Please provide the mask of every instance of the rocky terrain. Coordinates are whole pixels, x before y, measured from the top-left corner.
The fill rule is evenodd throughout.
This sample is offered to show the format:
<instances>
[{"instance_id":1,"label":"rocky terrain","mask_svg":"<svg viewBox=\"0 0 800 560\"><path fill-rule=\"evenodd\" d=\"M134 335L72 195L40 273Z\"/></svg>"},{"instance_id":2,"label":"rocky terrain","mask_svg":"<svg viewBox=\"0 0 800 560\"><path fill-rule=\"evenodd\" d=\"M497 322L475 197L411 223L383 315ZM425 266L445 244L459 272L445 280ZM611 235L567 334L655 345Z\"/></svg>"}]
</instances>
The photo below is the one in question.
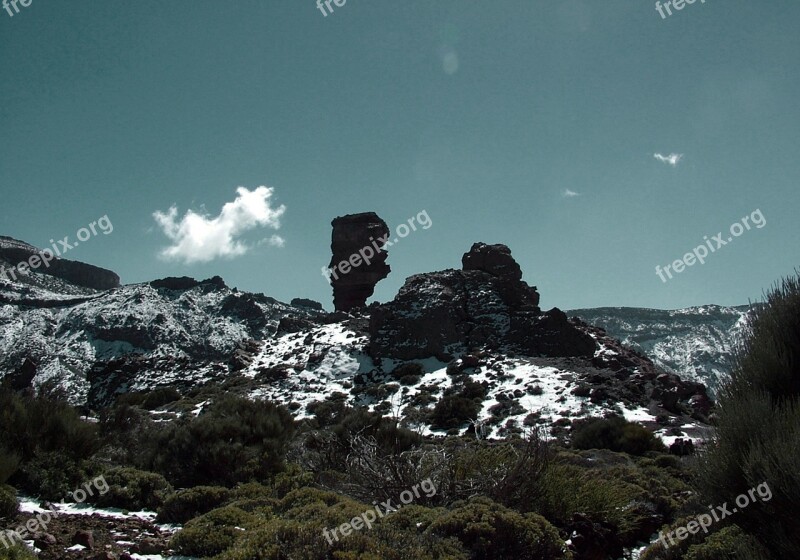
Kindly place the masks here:
<instances>
[{"instance_id":1,"label":"rocky terrain","mask_svg":"<svg viewBox=\"0 0 800 560\"><path fill-rule=\"evenodd\" d=\"M387 415L395 415L426 433L445 433L453 427L431 419L431 412L442 399L457 398L465 391L461 376L470 378L483 402L468 428L490 437L515 433L530 425L567 426L576 419L614 412L646 423L669 443L679 436L700 437L710 405L703 385L662 370L642 354L629 350L601 330L555 309L541 311L537 289L522 281L522 272L506 246L477 243L462 258L463 268L411 276L393 301L330 314L314 302L299 299L289 306L266 296L230 289L219 276L202 282L189 278L171 278L79 294L54 286L0 282L0 296L7 302L0 307L0 367L6 384L18 389L28 386L61 390L72 402L94 409L110 404L121 393L171 386L185 393L195 387L240 378L239 390L255 397L272 399L289 406L297 417L304 417L313 403L339 397ZM371 232L376 221L371 219L361 225Z\"/></svg>"},{"instance_id":2,"label":"rocky terrain","mask_svg":"<svg viewBox=\"0 0 800 560\"><path fill-rule=\"evenodd\" d=\"M713 395L719 384L729 373L735 350L746 331L751 312L749 306L727 307L715 305L708 305L676 310L665 310L630 308L605 308L572 310L568 313L580 317L588 323L604 328L610 335L651 358L655 364L665 370L679 374L682 378L704 383Z\"/></svg>"},{"instance_id":3,"label":"rocky terrain","mask_svg":"<svg viewBox=\"0 0 800 560\"><path fill-rule=\"evenodd\" d=\"M523 273L508 247L475 242L463 255L461 268L411 275L392 301L365 305L376 283L390 273L385 254L332 280L336 311L328 314L319 302L297 297L289 304L227 286L223 279L164 278L141 284L119 285L115 274L78 263L62 262L60 270L81 270L80 274L55 275L36 270L16 281L0 278L0 377L5 388L62 395L91 418L126 394L168 390L182 396L178 405L158 406L149 413L155 422L202 416L220 392L284 404L295 419L313 424L321 407L348 405L398 420L399 425L429 439L458 434L481 440L517 436L536 428L563 441L582 420L613 415L644 426L678 456L690 453L707 438L713 405L704 380L719 381L737 334L746 327L746 310L711 306L674 312L622 309L579 310L566 313L557 308L541 310L538 289L523 280ZM156 525L152 514L133 516L90 510L62 516L52 525L53 542L35 542L42 558L160 558L167 550L172 528ZM332 267L358 252L371 237L384 235L385 222L371 212L333 220ZM6 242L3 258L8 265L37 250L26 244ZM17 518L22 523L38 510L36 502L25 502Z\"/></svg>"},{"instance_id":4,"label":"rocky terrain","mask_svg":"<svg viewBox=\"0 0 800 560\"><path fill-rule=\"evenodd\" d=\"M48 510L41 506L55 507L59 513L47 525L47 530L28 542L38 550L38 557L43 560L131 560L145 558L161 558L169 549L169 539L176 528L155 524L155 514L146 512L125 513L117 510L107 510L63 504L58 505L40 504L30 500L23 500L20 512L13 521L12 526L20 526L31 520L36 521L36 515Z\"/></svg>"}]
</instances>

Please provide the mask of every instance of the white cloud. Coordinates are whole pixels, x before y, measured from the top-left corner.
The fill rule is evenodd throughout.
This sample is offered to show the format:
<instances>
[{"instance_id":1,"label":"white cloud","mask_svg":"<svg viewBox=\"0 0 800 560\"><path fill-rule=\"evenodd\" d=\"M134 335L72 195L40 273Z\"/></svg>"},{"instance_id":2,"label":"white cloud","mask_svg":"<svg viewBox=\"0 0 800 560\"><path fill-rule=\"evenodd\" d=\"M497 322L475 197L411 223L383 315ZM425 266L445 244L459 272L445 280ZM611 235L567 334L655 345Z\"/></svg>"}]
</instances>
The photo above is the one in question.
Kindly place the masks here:
<instances>
[{"instance_id":1,"label":"white cloud","mask_svg":"<svg viewBox=\"0 0 800 560\"><path fill-rule=\"evenodd\" d=\"M266 227L278 230L280 226L280 219L285 211L285 206L272 207L270 200L274 191L272 187L261 186L251 191L244 187L237 188L237 196L234 201L225 203L218 217L211 217L188 210L182 218L178 219L178 210L174 205L166 213L159 211L153 212L153 218L173 244L161 251L160 256L167 260L181 261L187 263L206 262L222 257L233 257L243 255L248 251L248 247L236 238L248 231L260 227ZM268 241L275 246L282 247L285 240L274 234Z\"/></svg>"},{"instance_id":2,"label":"white cloud","mask_svg":"<svg viewBox=\"0 0 800 560\"><path fill-rule=\"evenodd\" d=\"M570 198L580 196L580 193L575 192L569 189L565 189L562 194L562 197Z\"/></svg>"},{"instance_id":3,"label":"white cloud","mask_svg":"<svg viewBox=\"0 0 800 560\"><path fill-rule=\"evenodd\" d=\"M274 234L268 238L261 239L258 243L258 245L268 245L276 247L284 247L286 242L284 238L276 234Z\"/></svg>"},{"instance_id":4,"label":"white cloud","mask_svg":"<svg viewBox=\"0 0 800 560\"><path fill-rule=\"evenodd\" d=\"M683 158L684 154L670 153L669 155L665 156L659 153L654 153L654 158L663 163L667 163L673 167L676 167Z\"/></svg>"}]
</instances>

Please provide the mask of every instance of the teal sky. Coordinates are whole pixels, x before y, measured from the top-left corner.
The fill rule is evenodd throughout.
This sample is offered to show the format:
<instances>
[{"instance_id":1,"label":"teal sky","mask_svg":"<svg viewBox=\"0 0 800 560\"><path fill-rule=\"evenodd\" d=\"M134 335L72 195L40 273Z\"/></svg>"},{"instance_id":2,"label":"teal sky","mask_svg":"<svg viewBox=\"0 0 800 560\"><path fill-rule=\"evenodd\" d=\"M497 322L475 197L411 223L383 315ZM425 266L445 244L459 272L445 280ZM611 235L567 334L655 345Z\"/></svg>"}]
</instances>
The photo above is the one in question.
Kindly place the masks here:
<instances>
[{"instance_id":1,"label":"teal sky","mask_svg":"<svg viewBox=\"0 0 800 560\"><path fill-rule=\"evenodd\" d=\"M283 299L310 297L331 308L330 289L319 270L330 258L330 221L338 215L374 210L393 227L425 210L434 225L412 233L390 249L391 275L377 286L376 299L389 300L410 274L456 267L473 242L506 243L523 269L524 279L540 289L543 307L633 306L671 308L711 303L744 304L800 265L800 2L792 1L699 0L663 20L650 1L610 0L478 0L349 0L325 18L312 0L33 1L12 17L0 10L0 233L44 247L107 214L115 230L81 244L64 256L115 270L127 284L168 276L223 276L229 285ZM766 221L665 283L654 273L710 238L758 209ZM241 186L252 192L259 186L273 187L261 225L243 219L253 210L244 199L213 222ZM188 210L191 228L177 231ZM172 244L171 259L160 254Z\"/></svg>"}]
</instances>

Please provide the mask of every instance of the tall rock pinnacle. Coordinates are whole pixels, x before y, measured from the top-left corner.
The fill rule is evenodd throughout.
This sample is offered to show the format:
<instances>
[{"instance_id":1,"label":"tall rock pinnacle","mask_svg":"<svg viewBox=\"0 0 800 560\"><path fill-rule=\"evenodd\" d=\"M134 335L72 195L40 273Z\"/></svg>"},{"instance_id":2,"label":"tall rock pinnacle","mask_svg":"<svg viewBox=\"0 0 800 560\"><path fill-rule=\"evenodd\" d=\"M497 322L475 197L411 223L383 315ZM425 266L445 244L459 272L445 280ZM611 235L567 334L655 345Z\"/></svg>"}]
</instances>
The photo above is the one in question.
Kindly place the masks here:
<instances>
[{"instance_id":1,"label":"tall rock pinnacle","mask_svg":"<svg viewBox=\"0 0 800 560\"><path fill-rule=\"evenodd\" d=\"M382 248L390 233L387 225L374 211L337 217L332 222L332 258L329 266L330 278L333 288L334 306L337 311L349 311L354 308L365 306L367 300L374 292L375 285L381 280L387 277L391 269L386 261L388 254Z\"/></svg>"}]
</instances>

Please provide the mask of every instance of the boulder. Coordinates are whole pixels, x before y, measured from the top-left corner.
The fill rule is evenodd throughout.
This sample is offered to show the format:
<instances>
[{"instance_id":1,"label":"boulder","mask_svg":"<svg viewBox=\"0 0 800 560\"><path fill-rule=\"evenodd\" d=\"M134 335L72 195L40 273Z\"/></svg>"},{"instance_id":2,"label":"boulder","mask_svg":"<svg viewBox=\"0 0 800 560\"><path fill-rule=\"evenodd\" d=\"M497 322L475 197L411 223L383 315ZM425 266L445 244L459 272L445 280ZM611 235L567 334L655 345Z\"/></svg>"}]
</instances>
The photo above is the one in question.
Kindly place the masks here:
<instances>
[{"instance_id":1,"label":"boulder","mask_svg":"<svg viewBox=\"0 0 800 560\"><path fill-rule=\"evenodd\" d=\"M73 536L71 544L74 545L80 545L85 547L90 550L94 548L94 538L93 531L89 530L79 530Z\"/></svg>"}]
</instances>

